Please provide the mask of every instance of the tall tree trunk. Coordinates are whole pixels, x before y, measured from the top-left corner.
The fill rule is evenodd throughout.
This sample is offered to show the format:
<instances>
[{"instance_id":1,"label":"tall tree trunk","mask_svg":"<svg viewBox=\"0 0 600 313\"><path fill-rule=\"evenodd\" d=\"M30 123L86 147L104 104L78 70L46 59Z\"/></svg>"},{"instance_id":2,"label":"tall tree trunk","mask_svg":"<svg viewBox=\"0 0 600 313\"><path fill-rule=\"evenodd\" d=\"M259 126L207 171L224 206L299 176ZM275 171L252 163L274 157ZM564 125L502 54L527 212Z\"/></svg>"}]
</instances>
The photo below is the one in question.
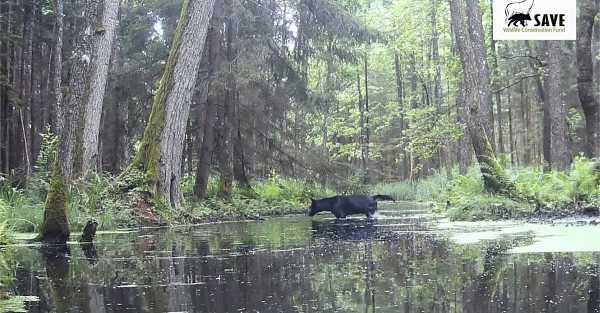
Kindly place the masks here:
<instances>
[{"instance_id":1,"label":"tall tree trunk","mask_svg":"<svg viewBox=\"0 0 600 313\"><path fill-rule=\"evenodd\" d=\"M34 87L33 68L34 61L33 56L34 50L34 37L37 3L33 2L25 7L23 41L23 68L22 101L23 105L20 110L20 123L22 131L22 135L25 146L24 147L25 169L26 177L31 176L32 166L32 161L34 157L31 153L32 132L30 128L34 126L29 123L34 104L33 99L33 95L36 91Z\"/></svg>"},{"instance_id":2,"label":"tall tree trunk","mask_svg":"<svg viewBox=\"0 0 600 313\"><path fill-rule=\"evenodd\" d=\"M226 199L230 199L233 186L232 148L232 130L230 124L231 115L230 106L226 92L222 92L219 98L220 103L217 108L217 144L215 150L215 152L218 158L218 168L220 176L219 179L218 197Z\"/></svg>"},{"instance_id":3,"label":"tall tree trunk","mask_svg":"<svg viewBox=\"0 0 600 313\"><path fill-rule=\"evenodd\" d=\"M55 11L56 35L56 41L54 49L55 57L55 67L53 85L55 91L57 116L56 118L57 126L56 130L60 137L59 148L56 154L54 163L52 169L50 185L44 209L44 216L42 224L40 228L40 240L48 242L53 242L66 243L70 234L69 225L67 217L68 202L67 204L68 191L65 182L65 176L61 162L60 154L65 150L63 141L67 136L66 132L68 120L67 112L62 105L62 60L63 38L63 9L64 5L62 0L56 0L54 4Z\"/></svg>"},{"instance_id":4,"label":"tall tree trunk","mask_svg":"<svg viewBox=\"0 0 600 313\"><path fill-rule=\"evenodd\" d=\"M39 151L41 143L41 134L45 125L45 121L43 112L46 104L42 100L42 95L46 90L46 86L44 86L43 79L47 67L51 62L46 57L45 51L47 46L38 30L32 39L33 43L32 84L32 96L30 110L30 158L32 163L35 164ZM42 16L39 3L34 1L32 4L32 15L33 13L32 29L39 29L35 26L39 24Z\"/></svg>"},{"instance_id":5,"label":"tall tree trunk","mask_svg":"<svg viewBox=\"0 0 600 313\"><path fill-rule=\"evenodd\" d=\"M432 11L431 12L431 24L432 28L431 45L431 62L434 67L433 94L433 101L434 105L441 109L444 98L442 92L442 80L439 50L439 43L437 27L437 0L431 0ZM451 160L449 149L449 145L442 145L437 149L437 153L433 155L433 158L431 164L434 169L441 169L442 165L445 167L447 176L450 177L452 169Z\"/></svg>"},{"instance_id":6,"label":"tall tree trunk","mask_svg":"<svg viewBox=\"0 0 600 313\"><path fill-rule=\"evenodd\" d=\"M561 170L567 170L571 162L571 157L569 147L567 120L567 106L562 102L561 81L561 41L548 41L548 72L546 82L546 87L551 120L551 166L556 169Z\"/></svg>"},{"instance_id":7,"label":"tall tree trunk","mask_svg":"<svg viewBox=\"0 0 600 313\"><path fill-rule=\"evenodd\" d=\"M531 126L531 111L530 98L528 93L529 91L529 85L527 81L523 80L520 84L520 102L522 129L520 132L522 136L523 152L522 162L525 166L531 164L533 159L532 154L532 145L533 129Z\"/></svg>"},{"instance_id":8,"label":"tall tree trunk","mask_svg":"<svg viewBox=\"0 0 600 313\"><path fill-rule=\"evenodd\" d=\"M237 64L238 52L238 23L231 19L229 22L229 26L227 34L227 59L229 66L229 72L227 76L227 105L229 106L230 120L227 125L231 128L230 133L232 146L233 176L241 188L247 191L251 191L251 187L250 182L246 174L246 163L244 153L244 143L242 137L241 106L239 97L239 93L236 75L238 68ZM285 132L285 125L282 127Z\"/></svg>"},{"instance_id":9,"label":"tall tree trunk","mask_svg":"<svg viewBox=\"0 0 600 313\"><path fill-rule=\"evenodd\" d=\"M466 121L474 151L480 167L486 190L493 193L513 194L514 186L509 182L495 156L487 131L489 129L484 122L488 114L481 114L482 109L489 108L489 74L485 65L485 49L481 16L479 2L475 0L451 0L450 3L452 24L463 68L463 73L465 81ZM464 16L468 17L465 22Z\"/></svg>"},{"instance_id":10,"label":"tall tree trunk","mask_svg":"<svg viewBox=\"0 0 600 313\"><path fill-rule=\"evenodd\" d=\"M358 105L360 116L359 121L360 127L360 131L359 142L361 154L361 169L363 172L363 176L366 171L367 167L367 163L365 151L365 127L366 129L365 121L365 117L364 102L362 94L361 81L361 75L360 70L357 74L357 81L358 101Z\"/></svg>"},{"instance_id":11,"label":"tall tree trunk","mask_svg":"<svg viewBox=\"0 0 600 313\"><path fill-rule=\"evenodd\" d=\"M364 85L365 90L364 107L364 128L363 157L363 183L367 184L370 180L369 167L369 158L370 150L369 152L370 144L370 121L369 98L369 91L368 68L368 54L366 54L364 61Z\"/></svg>"},{"instance_id":12,"label":"tall tree trunk","mask_svg":"<svg viewBox=\"0 0 600 313\"><path fill-rule=\"evenodd\" d=\"M115 154L116 162L114 162L114 171L119 172L125 170L130 161L131 157L130 141L129 102L122 95L124 86L117 86L115 82L114 85L111 89L113 90L115 116L115 131L116 135ZM117 35L114 46L113 53L111 57L112 69L113 74L123 68L124 64L124 56L122 55L121 44L121 38ZM119 13L119 20L123 16Z\"/></svg>"},{"instance_id":13,"label":"tall tree trunk","mask_svg":"<svg viewBox=\"0 0 600 313\"><path fill-rule=\"evenodd\" d=\"M576 43L577 47L577 85L579 96L585 117L586 121L586 154L590 157L596 157L600 156L600 104L594 94L594 65L592 53L592 38L595 18L598 14L600 8L596 5L595 0L580 0L580 15L578 19L577 32L577 39Z\"/></svg>"},{"instance_id":14,"label":"tall tree trunk","mask_svg":"<svg viewBox=\"0 0 600 313\"><path fill-rule=\"evenodd\" d=\"M96 171L101 168L99 153L99 144L100 124L110 62L111 55L113 51L113 44L115 40L119 20L118 19L119 4L120 0L104 0L103 4L102 25L95 28L97 35L95 39L94 46L95 54L93 58L89 95L85 109L84 116L84 123L82 139L83 148L80 173L85 177L91 172Z\"/></svg>"},{"instance_id":15,"label":"tall tree trunk","mask_svg":"<svg viewBox=\"0 0 600 313\"><path fill-rule=\"evenodd\" d=\"M242 135L242 117L241 106L239 98L239 92L237 89L237 85L235 81L235 77L231 77L232 81L230 87L234 104L233 105L233 133L232 137L233 147L233 175L239 186L246 191L251 191L251 184L246 172L246 162L244 145L244 141ZM229 74L233 76L233 72Z\"/></svg>"},{"instance_id":16,"label":"tall tree trunk","mask_svg":"<svg viewBox=\"0 0 600 313\"><path fill-rule=\"evenodd\" d=\"M19 182L23 177L22 169L25 163L24 161L26 153L26 141L23 120L23 108L20 103L24 96L23 67L24 59L22 43L16 40L12 40L13 44L12 50L13 56L12 76L13 78L12 84L13 96L11 100L11 130L10 128L12 147L9 145L11 169L13 178L16 177ZM17 1L15 3L14 25L15 25L13 36L20 39L24 37L24 30L22 4Z\"/></svg>"},{"instance_id":17,"label":"tall tree trunk","mask_svg":"<svg viewBox=\"0 0 600 313\"><path fill-rule=\"evenodd\" d=\"M494 95L497 109L498 133L498 147L497 152L500 154L504 154L505 152L503 136L503 124L502 101L502 97L500 92L495 92ZM499 82L500 76L498 68L497 51L497 42L492 39L491 44L491 52L493 72L492 81L492 85L493 89L499 89ZM492 23L490 23L490 33L494 32L493 31Z\"/></svg>"},{"instance_id":18,"label":"tall tree trunk","mask_svg":"<svg viewBox=\"0 0 600 313\"><path fill-rule=\"evenodd\" d=\"M398 104L401 108L400 125L400 136L403 136L403 133L406 127L404 117L404 88L402 74L402 68L399 55L395 52L395 71L397 98ZM407 179L409 175L409 164L408 155L404 147L402 164L400 172L400 179ZM360 91L360 76L359 78L359 93Z\"/></svg>"},{"instance_id":19,"label":"tall tree trunk","mask_svg":"<svg viewBox=\"0 0 600 313\"><path fill-rule=\"evenodd\" d=\"M215 96L210 94L210 89L206 104L206 114L204 125L203 139L200 151L200 155L197 167L195 184L194 189L194 199L199 200L206 198L209 177L209 173L214 146L214 128L216 116L216 105ZM209 40L209 47L211 44L212 40Z\"/></svg>"},{"instance_id":20,"label":"tall tree trunk","mask_svg":"<svg viewBox=\"0 0 600 313\"><path fill-rule=\"evenodd\" d=\"M250 190L251 186L250 181L246 173L246 162L244 152L244 142L242 137L242 133L239 103L237 101L235 111L235 124L233 139L233 171L235 180L237 181L240 187L246 190Z\"/></svg>"},{"instance_id":21,"label":"tall tree trunk","mask_svg":"<svg viewBox=\"0 0 600 313\"><path fill-rule=\"evenodd\" d=\"M511 94L509 90L508 97L508 119L509 125L509 138L510 160L512 165L516 164L515 163L515 152L516 154L515 145L513 131L513 120L512 111Z\"/></svg>"},{"instance_id":22,"label":"tall tree trunk","mask_svg":"<svg viewBox=\"0 0 600 313\"><path fill-rule=\"evenodd\" d=\"M96 29L98 5L99 0L86 0L82 5L83 25L80 25L78 30L76 47L71 58L70 77L68 84L68 93L62 115L67 117L62 126L62 131L65 135L61 140L60 161L61 171L68 182L74 175L73 171L75 163L81 161L81 153L79 145L76 150L77 135L80 134L81 118L81 112L88 96L90 79L91 63L93 55L94 31Z\"/></svg>"},{"instance_id":23,"label":"tall tree trunk","mask_svg":"<svg viewBox=\"0 0 600 313\"><path fill-rule=\"evenodd\" d=\"M54 134L61 134L65 121L61 118L65 115L63 113L64 108L63 103L62 80L62 58L63 42L64 24L63 9L64 5L63 0L54 0L55 12L55 23L56 39L53 51L54 63L52 85L53 92L55 99L55 108L54 112L56 116L52 117L55 125Z\"/></svg>"},{"instance_id":24,"label":"tall tree trunk","mask_svg":"<svg viewBox=\"0 0 600 313\"><path fill-rule=\"evenodd\" d=\"M222 18L222 2L217 2L214 7L214 11L206 41L207 46L205 55L208 60L208 75L206 85L205 118L204 123L203 138L199 154L199 160L197 165L194 192L194 196L195 200L200 200L207 197L207 190L212 158L214 149L215 132L217 113L217 84L215 81L215 74L221 65L222 61L221 55L222 47L222 36L220 30L221 16Z\"/></svg>"},{"instance_id":25,"label":"tall tree trunk","mask_svg":"<svg viewBox=\"0 0 600 313\"><path fill-rule=\"evenodd\" d=\"M176 208L180 208L182 201L180 186L180 172L185 132L192 96L203 51L208 27L212 14L215 0L184 0L181 15L166 65L153 105L149 121L146 127L140 148L125 175L135 169L145 174L145 180L154 196Z\"/></svg>"},{"instance_id":26,"label":"tall tree trunk","mask_svg":"<svg viewBox=\"0 0 600 313\"><path fill-rule=\"evenodd\" d=\"M479 3L473 0L466 0L467 5L466 10L466 16L469 21L467 28L471 38L470 52L474 54L473 56L478 63L474 70L479 80L478 83L482 91L477 95L480 96L478 113L485 129L488 130L487 136L491 145L492 151L496 151L494 124L494 116L490 90L491 88L488 62L487 61L485 39L485 33L483 28L481 11Z\"/></svg>"},{"instance_id":27,"label":"tall tree trunk","mask_svg":"<svg viewBox=\"0 0 600 313\"><path fill-rule=\"evenodd\" d=\"M431 42L431 47L432 51L431 60L433 64L435 69L434 78L434 101L436 106L441 107L443 100L442 90L442 86L441 65L439 59L439 50L437 24L437 0L431 0L432 9L431 16L432 35Z\"/></svg>"},{"instance_id":28,"label":"tall tree trunk","mask_svg":"<svg viewBox=\"0 0 600 313\"><path fill-rule=\"evenodd\" d=\"M466 127L466 122L465 117L467 113L466 109L465 100L465 84L464 80L459 83L456 99L457 121L461 126L465 126L463 133L458 142L457 149L457 156L459 168L459 175L466 175L468 172L469 162L471 158L471 149L469 139L469 131Z\"/></svg>"},{"instance_id":29,"label":"tall tree trunk","mask_svg":"<svg viewBox=\"0 0 600 313\"><path fill-rule=\"evenodd\" d=\"M217 143L217 152L220 175L218 197L230 200L233 189L233 133L234 103L232 86L233 80L232 73L228 71L227 86L222 96L222 103L218 110L218 114L219 132L218 130L219 139ZM229 17L226 22L226 40L227 44L225 53L228 61L233 59L232 52L232 46L234 31L236 31L233 19ZM228 69L231 71L231 67Z\"/></svg>"},{"instance_id":30,"label":"tall tree trunk","mask_svg":"<svg viewBox=\"0 0 600 313\"><path fill-rule=\"evenodd\" d=\"M543 74L542 67L541 69L542 64L535 64L534 59L530 58L529 65L532 71L538 72L535 78L536 88L538 100L543 106L542 135L542 150L544 167L547 169L551 161L550 140L550 114L548 101L542 78ZM529 100L525 108L525 128L527 129L525 150L528 152L527 157L527 163L531 162L531 149L532 141L531 139L533 130L531 128L531 110ZM535 52L528 40L525 43L530 55L535 55Z\"/></svg>"}]
</instances>

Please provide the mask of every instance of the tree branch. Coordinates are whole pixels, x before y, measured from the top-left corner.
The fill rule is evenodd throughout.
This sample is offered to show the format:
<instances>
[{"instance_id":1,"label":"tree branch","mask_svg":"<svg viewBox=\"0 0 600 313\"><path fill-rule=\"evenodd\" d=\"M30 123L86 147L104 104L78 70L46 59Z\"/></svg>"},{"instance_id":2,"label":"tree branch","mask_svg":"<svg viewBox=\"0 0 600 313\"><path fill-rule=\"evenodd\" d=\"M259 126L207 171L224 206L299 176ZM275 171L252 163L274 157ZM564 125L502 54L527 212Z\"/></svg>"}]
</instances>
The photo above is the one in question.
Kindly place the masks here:
<instances>
[{"instance_id":1,"label":"tree branch","mask_svg":"<svg viewBox=\"0 0 600 313\"><path fill-rule=\"evenodd\" d=\"M523 80L536 77L540 74L537 73L532 73L534 74L529 74L521 77L516 81L508 85L503 87L496 90L493 90L492 93L498 93L503 91L522 82Z\"/></svg>"}]
</instances>

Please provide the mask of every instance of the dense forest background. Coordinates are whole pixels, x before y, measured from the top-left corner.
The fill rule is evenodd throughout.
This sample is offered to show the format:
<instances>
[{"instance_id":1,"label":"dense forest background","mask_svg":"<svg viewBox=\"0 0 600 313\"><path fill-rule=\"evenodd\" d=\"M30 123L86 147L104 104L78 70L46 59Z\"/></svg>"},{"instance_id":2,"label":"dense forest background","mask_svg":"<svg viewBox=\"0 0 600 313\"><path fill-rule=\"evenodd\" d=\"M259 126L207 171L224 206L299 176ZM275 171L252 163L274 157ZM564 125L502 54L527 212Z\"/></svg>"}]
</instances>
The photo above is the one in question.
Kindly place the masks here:
<instances>
[{"instance_id":1,"label":"dense forest background","mask_svg":"<svg viewBox=\"0 0 600 313\"><path fill-rule=\"evenodd\" d=\"M219 196L230 197L232 185L250 186L252 182L275 176L290 177L339 188L349 184L414 180L458 168L461 175L485 153L472 150L488 148L472 136L484 130L493 164L522 166L539 165L564 171L578 155L598 156L598 94L600 90L600 23L596 20L600 5L594 0L578 0L578 41L492 41L490 1L391 0L223 0L211 1L189 0L51 0L1 0L0 11L0 178L23 188L42 167L52 167L47 157L58 147L58 163L66 182L96 173L110 173L127 177L137 165L147 171L145 156L152 160L154 146L161 146L160 166L169 163L169 174L146 172L147 179L156 183L154 189L177 207L182 202L180 184L194 184L194 199L206 198L210 176L219 178ZM159 117L174 125L160 142L151 139L157 120L150 115L157 106L170 84L183 91L178 104ZM204 34L198 22L198 44L186 39L193 20L212 15ZM189 63L171 61L169 53L192 44ZM486 91L475 103L472 93ZM168 162L163 155L171 150Z\"/></svg>"}]
</instances>

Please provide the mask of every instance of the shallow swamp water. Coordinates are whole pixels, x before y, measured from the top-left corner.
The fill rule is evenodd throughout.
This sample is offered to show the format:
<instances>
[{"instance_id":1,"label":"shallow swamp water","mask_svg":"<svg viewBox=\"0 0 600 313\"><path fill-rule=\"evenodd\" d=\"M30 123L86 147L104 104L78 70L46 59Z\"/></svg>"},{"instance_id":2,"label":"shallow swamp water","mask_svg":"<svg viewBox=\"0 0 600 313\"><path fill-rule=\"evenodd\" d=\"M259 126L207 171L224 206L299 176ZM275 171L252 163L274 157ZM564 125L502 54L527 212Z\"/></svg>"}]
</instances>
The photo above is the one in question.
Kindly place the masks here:
<instances>
[{"instance_id":1,"label":"shallow swamp water","mask_svg":"<svg viewBox=\"0 0 600 313\"><path fill-rule=\"evenodd\" d=\"M373 222L360 217L336 222L329 214L314 217L296 216L257 221L215 224L167 229L148 229L99 234L95 246L69 245L69 252L46 251L34 246L16 247L16 255L19 265L14 288L18 294L38 296L38 301L28 303L29 312L478 312L600 312L600 239L600 227L581 220L568 220L550 224L531 224L511 222L453 223L433 216L425 206L402 203L384 206Z\"/></svg>"}]
</instances>

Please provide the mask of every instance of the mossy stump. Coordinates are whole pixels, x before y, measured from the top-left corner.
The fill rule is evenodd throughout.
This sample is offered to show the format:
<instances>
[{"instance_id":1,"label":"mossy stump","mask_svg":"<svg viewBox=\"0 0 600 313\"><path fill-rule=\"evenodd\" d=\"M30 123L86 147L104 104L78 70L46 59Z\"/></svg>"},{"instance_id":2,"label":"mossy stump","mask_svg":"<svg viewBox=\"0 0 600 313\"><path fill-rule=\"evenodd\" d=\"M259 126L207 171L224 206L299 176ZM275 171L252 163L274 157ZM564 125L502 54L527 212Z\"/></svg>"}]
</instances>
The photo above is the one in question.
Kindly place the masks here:
<instances>
[{"instance_id":1,"label":"mossy stump","mask_svg":"<svg viewBox=\"0 0 600 313\"><path fill-rule=\"evenodd\" d=\"M49 189L45 204L43 222L41 226L38 239L45 243L65 244L69 238L70 234L69 225L67 216L68 204L68 192L66 184L57 166L54 167L50 181L50 189Z\"/></svg>"}]
</instances>

